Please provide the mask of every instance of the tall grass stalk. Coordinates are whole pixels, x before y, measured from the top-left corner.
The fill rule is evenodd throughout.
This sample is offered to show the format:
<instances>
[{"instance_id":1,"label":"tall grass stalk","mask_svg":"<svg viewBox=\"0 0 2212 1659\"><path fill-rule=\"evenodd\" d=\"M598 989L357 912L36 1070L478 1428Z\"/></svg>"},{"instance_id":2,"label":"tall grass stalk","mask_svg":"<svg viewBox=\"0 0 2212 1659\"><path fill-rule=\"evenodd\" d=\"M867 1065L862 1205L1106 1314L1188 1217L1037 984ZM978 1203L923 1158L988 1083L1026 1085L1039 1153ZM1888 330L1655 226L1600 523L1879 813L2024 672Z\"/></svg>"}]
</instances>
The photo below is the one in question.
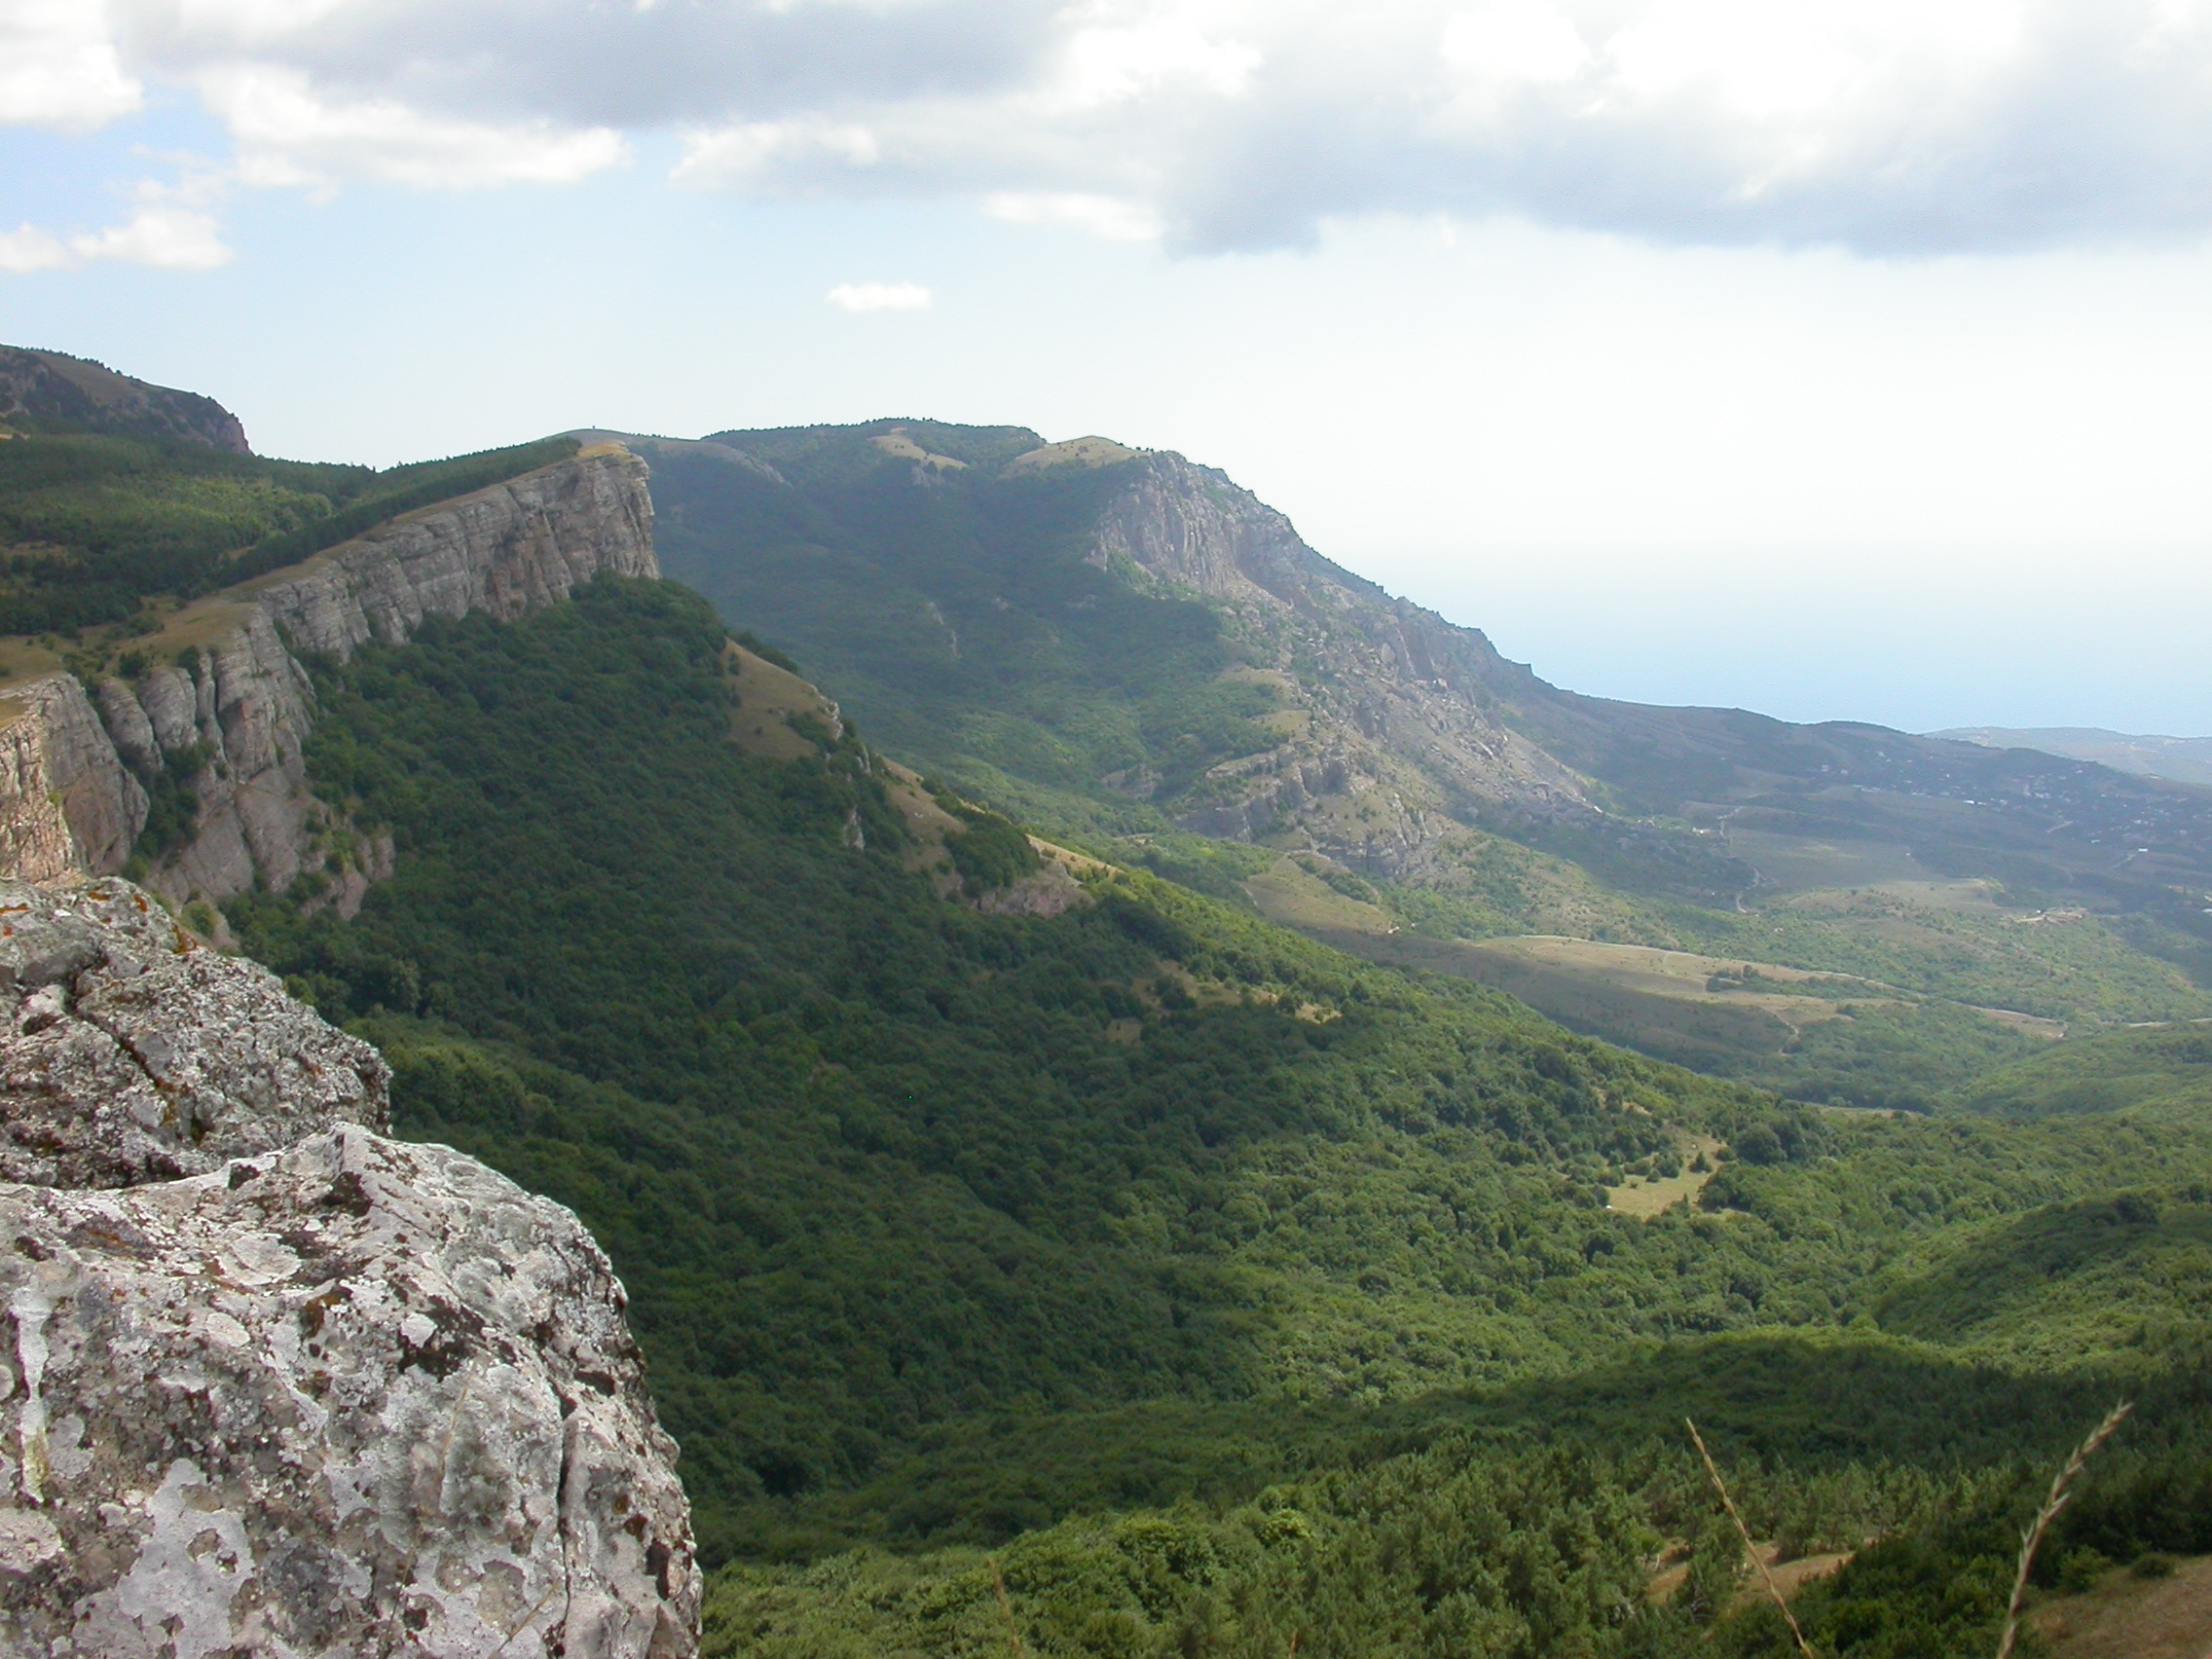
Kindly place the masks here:
<instances>
[{"instance_id":1,"label":"tall grass stalk","mask_svg":"<svg viewBox=\"0 0 2212 1659\"><path fill-rule=\"evenodd\" d=\"M996 1558L990 1557L988 1563L996 1598L1006 1621L1012 1649L1016 1659L1025 1659L1026 1652Z\"/></svg>"},{"instance_id":2,"label":"tall grass stalk","mask_svg":"<svg viewBox=\"0 0 2212 1659\"><path fill-rule=\"evenodd\" d=\"M2024 1531L2005 1625L1994 1659L2009 1659L2015 1642L2033 1563L2046 1533L2070 1499L2071 1486L2090 1457L2110 1439L2132 1409L2132 1402L2119 1402L2072 1454L2054 1476L2048 1493L2031 1525Z\"/></svg>"},{"instance_id":3,"label":"tall grass stalk","mask_svg":"<svg viewBox=\"0 0 2212 1659\"><path fill-rule=\"evenodd\" d=\"M1804 1659L1819 1659L1808 1642L1786 1598L1763 1558L1758 1551L1717 1467L1693 1420L1685 1419L1685 1424L1709 1476L1741 1538L1746 1552L1758 1570L1768 1594L1781 1612Z\"/></svg>"}]
</instances>

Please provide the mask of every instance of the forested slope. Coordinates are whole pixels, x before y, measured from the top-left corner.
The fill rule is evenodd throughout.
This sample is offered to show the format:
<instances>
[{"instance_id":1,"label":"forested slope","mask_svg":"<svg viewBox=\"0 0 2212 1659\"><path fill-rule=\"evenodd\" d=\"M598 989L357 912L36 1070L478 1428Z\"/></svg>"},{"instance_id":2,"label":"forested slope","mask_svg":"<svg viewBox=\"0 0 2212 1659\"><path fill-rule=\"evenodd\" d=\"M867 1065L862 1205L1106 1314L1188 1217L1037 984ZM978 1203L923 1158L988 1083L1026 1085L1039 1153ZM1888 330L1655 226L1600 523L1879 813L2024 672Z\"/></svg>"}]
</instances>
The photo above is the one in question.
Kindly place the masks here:
<instances>
[{"instance_id":1,"label":"forested slope","mask_svg":"<svg viewBox=\"0 0 2212 1659\"><path fill-rule=\"evenodd\" d=\"M1920 1110L2053 1037L2137 1021L2212 1016L2212 793L2063 756L1931 739L1846 721L1801 726L1742 710L1672 709L1578 696L1501 657L1482 635L1391 596L1307 547L1287 519L1207 467L1093 438L1053 446L1026 429L887 421L854 426L721 432L701 443L640 440L652 461L665 571L712 597L726 617L793 649L890 748L1090 849L1245 904L1352 953L1501 985L1579 1030L1802 1099ZM1552 960L1539 975L1462 942L1553 935L1717 957L1688 985L1642 980L1602 952ZM1771 986L1703 984L1749 967L1857 977L1824 1002L1776 1005Z\"/></svg>"},{"instance_id":2,"label":"forested slope","mask_svg":"<svg viewBox=\"0 0 2212 1659\"><path fill-rule=\"evenodd\" d=\"M2120 1394L2139 1403L2044 1552L2042 1581L2082 1581L2152 1551L2212 1552L2212 1137L2194 1025L2049 1043L2043 1025L2196 1016L2187 938L2155 915L1950 879L1965 791L2038 762L1943 779L1898 761L1873 808L1882 834L1921 812L1952 837L1905 846L1812 833L1861 795L1812 781L1886 737L1685 719L1647 731L1728 769L1771 760L1804 823L1703 836L1592 750L1561 774L1529 752L1509 675L1462 688L1498 752L1344 739L1382 662L1296 654L1323 623L1254 631L1233 580L1343 577L1259 518L1252 570L1155 571L1116 445L1018 467L1036 434L898 423L656 451L665 477L715 468L662 528L664 557L735 551L714 594L609 576L520 621L427 620L412 642L310 663L318 708L305 765L339 835L389 837L390 868L350 915L320 873L225 905L231 938L389 1055L403 1132L455 1143L576 1208L616 1259L718 1581L709 1641L723 1654L1619 1656L1777 1656L1797 1650L1772 1610L1738 1597L1741 1548L1680 1429L1700 1421L1760 1540L1854 1558L1797 1601L1816 1651L1839 1659L1937 1659L1989 1652L2018 1531L2062 1450ZM0 653L116 665L175 600L535 452L496 452L421 473L312 468L25 419L0 451L10 603L46 607L51 642L17 637ZM1724 1082L1569 1033L1454 967L1461 942L1572 916L1586 934L1714 952L1698 998L1775 997L1760 964L1794 965L1839 1012ZM1345 765L1239 841L1203 837L1166 808L1243 809L1246 764L1327 729ZM1558 808L1439 830L1384 815L1447 775L1559 790ZM1791 1103L1755 1085L1818 1077L1940 1116ZM2116 827L2181 838L2193 796L2100 796ZM1438 859L1362 873L1336 854L1410 827ZM1288 903L1314 934L1440 949L1382 967L1272 923ZM1108 859L1043 863L1005 809ZM1770 884L1714 904L1736 855L1756 850ZM776 666L780 639L844 701L846 715ZM2156 888L2165 853L2096 892ZM1233 487L1200 480L1201 502L1236 518ZM80 627L51 608L91 596L106 608Z\"/></svg>"},{"instance_id":3,"label":"forested slope","mask_svg":"<svg viewBox=\"0 0 2212 1659\"><path fill-rule=\"evenodd\" d=\"M723 1586L721 1641L754 1652L979 1651L1006 1634L977 1545L1001 1545L1028 1641L1053 1653L1264 1652L1299 1630L1305 1652L1669 1652L1722 1607L1711 1588L1646 1615L1634 1597L1670 1537L1723 1563L1721 1535L1674 1425L1694 1410L1740 1470L1764 1527L1845 1548L1876 1530L1922 1538L1895 1617L1980 1633L1991 1606L1957 1590L2048 1455L2113 1388L2149 1389L2143 1443L2195 1442L2201 1410L2187 1379L2200 1312L2169 1272L2115 1318L2098 1204L2125 1206L2130 1249L2188 1253L2202 1198L2170 1188L2174 1169L2204 1166L2212 1124L2162 1109L2024 1124L1899 1120L1789 1106L1570 1037L1463 980L1416 980L1341 956L1143 873L1092 876L1089 903L1056 917L988 916L920 869L880 761L850 732L782 761L735 746L723 631L707 607L673 585L602 580L577 603L515 624L450 623L325 673L312 772L336 804L396 834L399 869L348 924L304 894L240 899L229 918L247 946L387 1050L408 1132L454 1141L577 1207L617 1258L711 1550L756 1563ZM1981 1307L1945 1289L2018 1228L2084 1232L2085 1248L2049 1244L2040 1292ZM1645 1220L1603 1205L1633 1176L1686 1170L1701 1136L1729 1150L1695 1200ZM2193 1497L2135 1527L2152 1548L2204 1524ZM953 1544L912 1565L824 1551ZM1767 1652L1755 1615L1729 1639Z\"/></svg>"}]
</instances>

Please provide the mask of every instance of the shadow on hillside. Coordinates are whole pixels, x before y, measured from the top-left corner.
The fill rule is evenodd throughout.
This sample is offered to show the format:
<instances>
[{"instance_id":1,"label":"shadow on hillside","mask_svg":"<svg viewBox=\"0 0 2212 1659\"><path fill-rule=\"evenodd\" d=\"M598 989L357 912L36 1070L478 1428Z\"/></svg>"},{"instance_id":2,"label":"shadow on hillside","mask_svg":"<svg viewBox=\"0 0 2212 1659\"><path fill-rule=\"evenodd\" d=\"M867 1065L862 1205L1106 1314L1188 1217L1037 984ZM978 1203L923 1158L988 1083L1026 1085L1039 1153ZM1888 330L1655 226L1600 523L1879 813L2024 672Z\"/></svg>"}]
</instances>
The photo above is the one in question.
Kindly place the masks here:
<instances>
[{"instance_id":1,"label":"shadow on hillside","mask_svg":"<svg viewBox=\"0 0 2212 1659\"><path fill-rule=\"evenodd\" d=\"M1928 1469L1963 1468L2061 1447L2107 1405L2112 1383L2095 1374L2023 1379L1879 1335L1735 1336L1639 1346L1605 1367L1487 1390L1443 1392L1384 1405L1159 1402L1100 1413L975 1416L938 1425L912 1455L882 1466L866 1484L787 1504L747 1506L729 1541L739 1553L803 1557L866 1540L903 1548L957 1542L990 1544L1076 1513L1159 1507L1186 1499L1234 1504L1276 1484L1457 1441L1469 1451L1571 1442L1623 1460L1683 1444L1682 1419L1693 1416L1719 1456L1814 1469L1855 1462L1909 1462Z\"/></svg>"},{"instance_id":2,"label":"shadow on hillside","mask_svg":"<svg viewBox=\"0 0 2212 1659\"><path fill-rule=\"evenodd\" d=\"M2201 1187L2135 1190L2046 1206L2025 1214L1945 1258L1937 1269L1894 1290L1879 1303L1876 1315L1885 1332L1926 1341L1961 1341L2014 1314L2046 1308L2053 1292L2068 1280L2162 1247L2212 1246L2212 1193Z\"/></svg>"}]
</instances>

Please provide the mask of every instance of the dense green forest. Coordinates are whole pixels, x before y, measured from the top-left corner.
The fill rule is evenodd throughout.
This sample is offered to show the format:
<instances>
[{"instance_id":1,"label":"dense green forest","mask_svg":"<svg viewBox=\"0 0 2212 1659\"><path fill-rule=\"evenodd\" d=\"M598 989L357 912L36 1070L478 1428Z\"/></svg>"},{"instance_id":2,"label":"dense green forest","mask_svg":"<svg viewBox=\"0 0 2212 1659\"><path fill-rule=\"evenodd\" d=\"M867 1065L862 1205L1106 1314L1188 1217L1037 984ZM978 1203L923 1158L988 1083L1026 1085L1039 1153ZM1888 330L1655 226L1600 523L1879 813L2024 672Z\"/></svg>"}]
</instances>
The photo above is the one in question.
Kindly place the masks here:
<instances>
[{"instance_id":1,"label":"dense green forest","mask_svg":"<svg viewBox=\"0 0 2212 1659\"><path fill-rule=\"evenodd\" d=\"M1360 963L1143 870L1090 877L1089 902L1059 917L987 915L934 889L857 733L782 762L734 748L721 622L675 585L601 580L575 602L516 624L430 623L416 644L320 666L312 779L355 827L394 832L400 868L345 923L306 885L227 907L240 943L390 1054L403 1131L457 1143L579 1209L623 1272L718 1580L710 1630L718 1652L1005 1652L1012 1634L1042 1654L1355 1654L1783 1653L1780 1621L1733 1599L1739 1551L1681 1438L1682 1415L1705 1424L1761 1532L1795 1550L1862 1549L1847 1570L1800 1598L1824 1654L1980 1653L2002 1604L2001 1562L2050 1458L2123 1389L2144 1404L2049 1551L2046 1576L2212 1542L2200 1390L2207 1195L2174 1173L2205 1167L2212 1122L2154 1089L2115 1111L1901 1119L1790 1104L1567 1035L1480 985ZM1624 1181L1683 1176L1722 1143L1694 1199L1645 1220L1605 1205ZM1658 1560L1687 1562L1685 1586L1660 1606L1643 1594ZM980 860L969 892L1022 870Z\"/></svg>"}]
</instances>

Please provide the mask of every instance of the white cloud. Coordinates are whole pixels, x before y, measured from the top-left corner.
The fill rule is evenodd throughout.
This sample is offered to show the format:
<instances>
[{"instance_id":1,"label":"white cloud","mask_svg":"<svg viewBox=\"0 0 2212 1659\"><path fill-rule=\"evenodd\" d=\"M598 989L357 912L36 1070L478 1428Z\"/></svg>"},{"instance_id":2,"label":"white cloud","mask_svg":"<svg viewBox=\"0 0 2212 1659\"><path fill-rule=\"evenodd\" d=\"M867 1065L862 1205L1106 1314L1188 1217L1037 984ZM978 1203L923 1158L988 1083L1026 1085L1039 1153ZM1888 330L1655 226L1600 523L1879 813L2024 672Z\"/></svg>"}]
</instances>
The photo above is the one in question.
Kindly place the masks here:
<instances>
[{"instance_id":1,"label":"white cloud","mask_svg":"<svg viewBox=\"0 0 2212 1659\"><path fill-rule=\"evenodd\" d=\"M228 263L234 254L222 241L214 217L195 207L149 199L124 221L100 231L63 236L27 224L0 236L0 273L22 275L46 270L66 269L96 261L116 261L173 271L207 271Z\"/></svg>"},{"instance_id":2,"label":"white cloud","mask_svg":"<svg viewBox=\"0 0 2212 1659\"><path fill-rule=\"evenodd\" d=\"M840 284L830 289L826 296L830 304L849 313L859 313L880 312L914 312L930 310L933 296L928 288L912 283L861 282Z\"/></svg>"},{"instance_id":3,"label":"white cloud","mask_svg":"<svg viewBox=\"0 0 2212 1659\"><path fill-rule=\"evenodd\" d=\"M0 233L0 273L18 275L64 266L71 262L68 248L59 238L49 232L26 223L8 233Z\"/></svg>"},{"instance_id":4,"label":"white cloud","mask_svg":"<svg viewBox=\"0 0 2212 1659\"><path fill-rule=\"evenodd\" d=\"M299 70L250 65L211 70L199 78L203 97L226 122L237 144L240 181L258 186L323 186L352 177L436 190L518 183L569 183L616 165L626 154L622 135L608 129L565 129L546 119L497 125L424 113L392 98L339 97L319 90Z\"/></svg>"},{"instance_id":5,"label":"white cloud","mask_svg":"<svg viewBox=\"0 0 2212 1659\"><path fill-rule=\"evenodd\" d=\"M1139 18L1079 28L1066 43L1045 96L1048 102L1071 109L1134 102L1165 87L1184 84L1229 99L1246 92L1265 54L1244 40L1210 38L1194 18L1175 16L1171 7L1158 7Z\"/></svg>"},{"instance_id":6,"label":"white cloud","mask_svg":"<svg viewBox=\"0 0 2212 1659\"><path fill-rule=\"evenodd\" d=\"M1530 84L1546 85L1567 80L1586 68L1593 55L1572 22L1547 0L1491 0L1449 19L1442 34L1441 51L1445 63L1475 81L1497 85Z\"/></svg>"},{"instance_id":7,"label":"white cloud","mask_svg":"<svg viewBox=\"0 0 2212 1659\"><path fill-rule=\"evenodd\" d=\"M1135 241L1157 240L1166 229L1156 212L1144 204L1087 193L995 192L986 197L983 207L988 215L1009 223L1068 226L1107 240Z\"/></svg>"},{"instance_id":8,"label":"white cloud","mask_svg":"<svg viewBox=\"0 0 2212 1659\"><path fill-rule=\"evenodd\" d=\"M1501 215L1675 242L1836 244L1870 253L1978 251L2128 240L2192 240L2212 232L2212 0L779 0L650 5L601 0L0 0L0 118L91 124L134 106L140 81L194 86L230 129L246 183L322 187L359 177L423 188L571 181L619 163L626 131L684 133L679 182L759 197L963 197L1000 217L1202 250L1307 243L1326 220L1383 214Z\"/></svg>"},{"instance_id":9,"label":"white cloud","mask_svg":"<svg viewBox=\"0 0 2212 1659\"><path fill-rule=\"evenodd\" d=\"M89 130L138 108L143 93L139 83L123 68L106 5L100 0L0 0L0 122L50 126L68 130Z\"/></svg>"},{"instance_id":10,"label":"white cloud","mask_svg":"<svg viewBox=\"0 0 2212 1659\"><path fill-rule=\"evenodd\" d=\"M234 255L221 240L215 220L210 214L183 206L154 204L141 207L123 223L100 232L70 238L69 250L81 260L112 260L178 271L207 271L228 263Z\"/></svg>"},{"instance_id":11,"label":"white cloud","mask_svg":"<svg viewBox=\"0 0 2212 1659\"><path fill-rule=\"evenodd\" d=\"M797 172L871 167L880 158L880 148L873 133L866 127L847 124L798 121L749 124L686 135L683 156L670 175L678 183L714 188L745 188Z\"/></svg>"}]
</instances>

